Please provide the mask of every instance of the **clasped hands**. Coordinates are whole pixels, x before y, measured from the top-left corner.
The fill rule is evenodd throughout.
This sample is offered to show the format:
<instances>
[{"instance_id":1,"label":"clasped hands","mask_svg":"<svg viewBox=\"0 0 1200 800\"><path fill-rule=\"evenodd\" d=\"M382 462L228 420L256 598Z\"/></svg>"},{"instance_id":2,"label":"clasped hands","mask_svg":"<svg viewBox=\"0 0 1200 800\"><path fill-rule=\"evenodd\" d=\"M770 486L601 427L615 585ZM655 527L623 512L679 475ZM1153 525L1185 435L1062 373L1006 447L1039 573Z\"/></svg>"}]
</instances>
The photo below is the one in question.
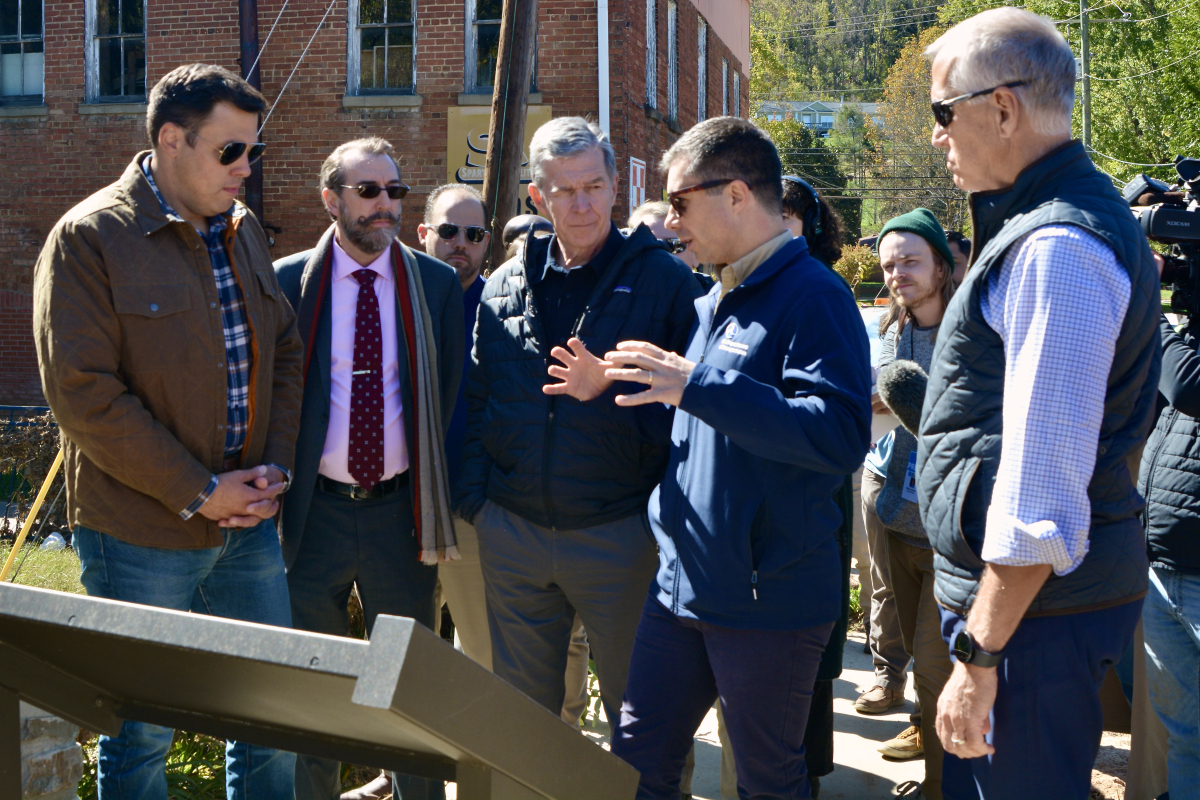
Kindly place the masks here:
<instances>
[{"instance_id":1,"label":"clasped hands","mask_svg":"<svg viewBox=\"0 0 1200 800\"><path fill-rule=\"evenodd\" d=\"M261 465L251 469L235 470L220 474L216 488L205 503L200 506L198 513L210 520L218 521L221 527L251 527L271 518L277 513L279 506L277 498L285 487L285 476L279 468L269 465Z\"/></svg>"},{"instance_id":2,"label":"clasped hands","mask_svg":"<svg viewBox=\"0 0 1200 800\"><path fill-rule=\"evenodd\" d=\"M602 359L591 353L580 339L572 337L565 348L557 345L549 354L561 364L551 364L547 371L551 377L561 379L561 383L544 385L543 390L546 395L568 395L585 402L598 397L616 381L627 381L645 384L649 387L646 391L615 396L615 404L628 407L658 402L678 406L695 363L647 342L629 341L620 343Z\"/></svg>"}]
</instances>

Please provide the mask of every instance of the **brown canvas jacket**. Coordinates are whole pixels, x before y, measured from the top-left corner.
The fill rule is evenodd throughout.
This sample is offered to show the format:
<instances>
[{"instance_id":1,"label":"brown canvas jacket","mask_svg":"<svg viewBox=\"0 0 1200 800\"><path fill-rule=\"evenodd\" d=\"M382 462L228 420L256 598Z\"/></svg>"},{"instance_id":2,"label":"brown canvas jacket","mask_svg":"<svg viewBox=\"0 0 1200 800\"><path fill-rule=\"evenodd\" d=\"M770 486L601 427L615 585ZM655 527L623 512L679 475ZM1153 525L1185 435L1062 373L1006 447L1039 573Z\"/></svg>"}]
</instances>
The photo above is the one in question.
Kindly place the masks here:
<instances>
[{"instance_id":1,"label":"brown canvas jacket","mask_svg":"<svg viewBox=\"0 0 1200 800\"><path fill-rule=\"evenodd\" d=\"M222 469L227 413L227 378L220 303L206 246L191 224L168 221L139 164L149 153L139 153L119 180L72 208L52 229L34 269L34 331L43 388L63 435L70 524L88 527L137 545L176 549L214 548L223 544L219 526L198 513L186 522L178 516ZM232 219L226 241L252 329L253 355L250 394L250 427L241 463L245 469L268 462L291 470L302 395L302 349L292 309L278 286L264 233L251 213Z\"/></svg>"}]
</instances>

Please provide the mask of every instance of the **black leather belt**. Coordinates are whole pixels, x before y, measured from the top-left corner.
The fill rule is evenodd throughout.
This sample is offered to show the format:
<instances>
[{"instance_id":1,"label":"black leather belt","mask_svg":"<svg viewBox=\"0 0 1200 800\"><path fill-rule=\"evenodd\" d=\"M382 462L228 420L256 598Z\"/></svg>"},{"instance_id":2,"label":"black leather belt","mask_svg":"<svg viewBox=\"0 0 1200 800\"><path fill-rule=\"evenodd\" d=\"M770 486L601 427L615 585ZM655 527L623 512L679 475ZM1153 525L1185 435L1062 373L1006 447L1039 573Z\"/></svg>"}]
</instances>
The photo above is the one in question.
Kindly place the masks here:
<instances>
[{"instance_id":1,"label":"black leather belt","mask_svg":"<svg viewBox=\"0 0 1200 800\"><path fill-rule=\"evenodd\" d=\"M240 463L241 459L240 454L223 459L223 471L226 472L234 471L240 469Z\"/></svg>"},{"instance_id":2,"label":"black leather belt","mask_svg":"<svg viewBox=\"0 0 1200 800\"><path fill-rule=\"evenodd\" d=\"M367 500L381 498L408 487L409 481L409 474L407 470L385 481L377 484L369 490L365 490L359 485L340 482L321 475L317 476L317 488L322 491L346 497L353 500Z\"/></svg>"}]
</instances>

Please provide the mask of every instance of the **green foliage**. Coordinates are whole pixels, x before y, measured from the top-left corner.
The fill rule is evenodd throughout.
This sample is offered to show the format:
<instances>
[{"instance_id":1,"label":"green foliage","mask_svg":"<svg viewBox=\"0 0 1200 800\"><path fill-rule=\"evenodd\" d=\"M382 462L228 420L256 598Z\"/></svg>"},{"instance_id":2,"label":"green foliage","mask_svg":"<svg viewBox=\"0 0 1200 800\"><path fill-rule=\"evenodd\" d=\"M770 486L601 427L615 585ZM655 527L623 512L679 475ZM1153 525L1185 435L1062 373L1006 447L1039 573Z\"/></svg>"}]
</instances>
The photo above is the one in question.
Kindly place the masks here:
<instances>
[{"instance_id":1,"label":"green foliage","mask_svg":"<svg viewBox=\"0 0 1200 800\"><path fill-rule=\"evenodd\" d=\"M841 169L839 156L825 145L825 141L797 120L769 121L758 119L759 124L776 145L781 158L784 174L794 174L807 180L821 195L830 197L829 203L841 215L844 225L846 243L856 241L861 224L861 199L845 195L849 181Z\"/></svg>"},{"instance_id":2,"label":"green foliage","mask_svg":"<svg viewBox=\"0 0 1200 800\"><path fill-rule=\"evenodd\" d=\"M167 758L166 771L169 800L222 800L226 797L225 782L225 742L206 736L184 732L176 732ZM77 791L80 800L97 800L96 768L98 752L98 737L92 737L83 747L84 754L83 775Z\"/></svg>"},{"instance_id":3,"label":"green foliage","mask_svg":"<svg viewBox=\"0 0 1200 800\"><path fill-rule=\"evenodd\" d=\"M602 707L602 702L599 683L596 673L594 660L589 659L588 666L587 689L587 698L584 712L580 721L581 726L593 726L600 721L600 714Z\"/></svg>"},{"instance_id":4,"label":"green foliage","mask_svg":"<svg viewBox=\"0 0 1200 800\"><path fill-rule=\"evenodd\" d=\"M881 86L888 69L907 40L934 19L935 13L924 0L812 0L803 4L787 0L755 0L751 6L751 103L769 99L842 99L843 92L829 91ZM850 92L844 99L867 101L878 99L874 89L863 92Z\"/></svg>"},{"instance_id":5,"label":"green foliage","mask_svg":"<svg viewBox=\"0 0 1200 800\"><path fill-rule=\"evenodd\" d=\"M858 107L850 105L844 105L837 112L834 117L833 129L826 141L829 147L837 150L860 151L867 147L867 117Z\"/></svg>"},{"instance_id":6,"label":"green foliage","mask_svg":"<svg viewBox=\"0 0 1200 800\"><path fill-rule=\"evenodd\" d=\"M861 585L856 584L851 586L850 590L849 611L849 628L853 630L859 629L863 626L865 614L861 601Z\"/></svg>"}]
</instances>

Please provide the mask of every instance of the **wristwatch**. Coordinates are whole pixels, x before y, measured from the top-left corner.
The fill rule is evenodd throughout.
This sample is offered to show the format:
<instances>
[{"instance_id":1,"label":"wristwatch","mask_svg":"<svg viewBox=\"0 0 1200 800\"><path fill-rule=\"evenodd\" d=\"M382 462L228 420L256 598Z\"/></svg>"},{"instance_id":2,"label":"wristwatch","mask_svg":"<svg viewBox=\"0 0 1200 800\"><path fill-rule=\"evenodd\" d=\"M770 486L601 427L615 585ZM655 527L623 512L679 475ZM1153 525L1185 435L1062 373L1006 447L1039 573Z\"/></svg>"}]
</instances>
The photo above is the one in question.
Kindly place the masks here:
<instances>
[{"instance_id":1,"label":"wristwatch","mask_svg":"<svg viewBox=\"0 0 1200 800\"><path fill-rule=\"evenodd\" d=\"M985 668L997 667L1003 660L1004 656L1003 651L992 653L982 650L972 635L964 630L956 635L951 652L959 662Z\"/></svg>"}]
</instances>

